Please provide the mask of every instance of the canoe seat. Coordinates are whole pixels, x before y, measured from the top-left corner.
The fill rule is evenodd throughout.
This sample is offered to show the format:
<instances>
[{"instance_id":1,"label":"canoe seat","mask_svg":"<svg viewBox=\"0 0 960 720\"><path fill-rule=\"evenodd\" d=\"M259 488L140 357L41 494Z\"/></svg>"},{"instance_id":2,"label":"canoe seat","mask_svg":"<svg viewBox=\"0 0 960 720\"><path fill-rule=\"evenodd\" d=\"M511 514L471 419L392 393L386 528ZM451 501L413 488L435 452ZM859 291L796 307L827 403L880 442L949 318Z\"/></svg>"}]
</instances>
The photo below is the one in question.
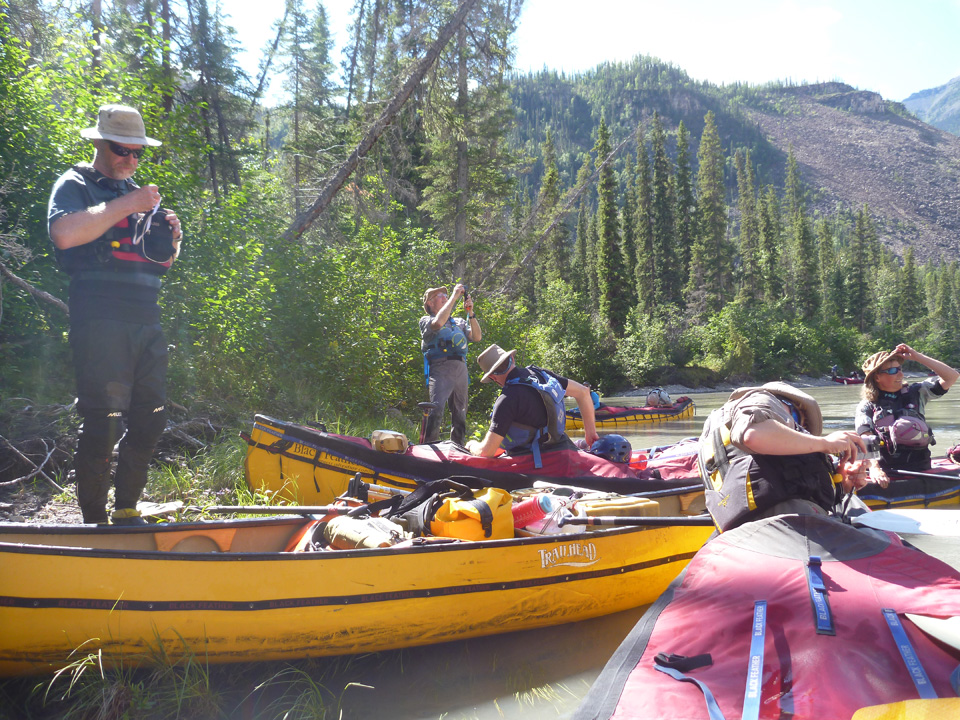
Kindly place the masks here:
<instances>
[{"instance_id":1,"label":"canoe seat","mask_svg":"<svg viewBox=\"0 0 960 720\"><path fill-rule=\"evenodd\" d=\"M303 527L297 530L292 536L286 547L284 548L284 552L305 552L308 548L313 538L314 531L322 521L318 520L311 520L304 523Z\"/></svg>"},{"instance_id":2,"label":"canoe seat","mask_svg":"<svg viewBox=\"0 0 960 720\"><path fill-rule=\"evenodd\" d=\"M156 538L157 549L161 551L205 553L214 552L226 552L230 550L237 528L209 528L211 529L191 530L157 533Z\"/></svg>"}]
</instances>

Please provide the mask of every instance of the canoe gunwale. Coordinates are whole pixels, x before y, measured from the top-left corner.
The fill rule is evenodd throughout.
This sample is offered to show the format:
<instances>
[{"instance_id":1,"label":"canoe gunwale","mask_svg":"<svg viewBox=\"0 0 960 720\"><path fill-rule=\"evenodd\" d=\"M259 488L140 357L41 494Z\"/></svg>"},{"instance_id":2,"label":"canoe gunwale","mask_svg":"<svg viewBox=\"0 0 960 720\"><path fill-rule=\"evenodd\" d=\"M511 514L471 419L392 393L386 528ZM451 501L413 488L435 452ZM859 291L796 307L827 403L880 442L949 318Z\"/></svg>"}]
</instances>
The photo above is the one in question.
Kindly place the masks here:
<instances>
[{"instance_id":1,"label":"canoe gunwale","mask_svg":"<svg viewBox=\"0 0 960 720\"><path fill-rule=\"evenodd\" d=\"M275 551L261 552L193 552L158 550L130 550L62 545L38 545L3 541L5 526L17 527L18 534L23 528L17 524L0 523L0 553L32 554L137 560L159 560L213 562L309 561L322 559L370 557L471 551L488 548L526 547L539 545L591 540L647 531L690 527L685 525L669 526L625 526L599 529L591 532L520 536L511 538L471 541L432 543L416 546L308 552ZM53 534L93 534L107 531L111 534L120 535L129 533L178 532L193 530L211 529L212 523L169 523L159 527L106 528L53 525L45 527L61 531ZM226 520L216 528L238 527L271 524L289 524L298 526L314 521L292 516L276 518ZM44 526L29 526L40 530L36 534L43 534Z\"/></svg>"}]
</instances>

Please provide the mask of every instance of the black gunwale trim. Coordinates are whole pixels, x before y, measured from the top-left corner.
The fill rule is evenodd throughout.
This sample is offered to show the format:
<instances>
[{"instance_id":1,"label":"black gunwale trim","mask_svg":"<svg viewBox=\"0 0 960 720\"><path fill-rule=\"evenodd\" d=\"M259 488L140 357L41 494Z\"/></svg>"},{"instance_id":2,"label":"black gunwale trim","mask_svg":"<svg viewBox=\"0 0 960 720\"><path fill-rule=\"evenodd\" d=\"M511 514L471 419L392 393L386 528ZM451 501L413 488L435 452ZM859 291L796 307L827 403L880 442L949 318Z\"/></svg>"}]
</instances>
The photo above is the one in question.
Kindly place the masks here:
<instances>
[{"instance_id":1,"label":"black gunwale trim","mask_svg":"<svg viewBox=\"0 0 960 720\"><path fill-rule=\"evenodd\" d=\"M111 600L92 598L32 598L0 596L0 607L11 607L23 609L65 609L124 610L144 612L228 611L233 612L249 612L295 608L334 606L345 606L402 600L452 596L466 596L476 593L496 592L563 584L633 573L668 564L690 561L696 553L688 552L622 566L503 582L492 582L431 588L321 597L295 598L278 598L256 601L224 601L190 600L157 602L149 601Z\"/></svg>"},{"instance_id":2,"label":"black gunwale trim","mask_svg":"<svg viewBox=\"0 0 960 720\"><path fill-rule=\"evenodd\" d=\"M336 554L315 552L218 552L204 553L157 550L125 550L71 546L35 545L4 541L4 528L10 528L18 534L24 527L14 523L0 523L0 556L4 553L65 556L90 558L165 561L170 560L197 562L306 562L429 553L466 552L478 549L491 549L515 546L523 547L550 544L562 545L577 541L601 541L609 537L677 527L685 530L691 526L627 526L608 528L588 533L533 535L491 540L435 543L419 546L337 550ZM313 521L302 517L281 516L277 518L225 520L219 523L179 523L161 524L154 527L111 527L56 525L47 528L60 531L52 534L75 534L80 535L108 533L118 535L228 528L240 525L302 524ZM31 534L44 534L44 526L31 526Z\"/></svg>"}]
</instances>

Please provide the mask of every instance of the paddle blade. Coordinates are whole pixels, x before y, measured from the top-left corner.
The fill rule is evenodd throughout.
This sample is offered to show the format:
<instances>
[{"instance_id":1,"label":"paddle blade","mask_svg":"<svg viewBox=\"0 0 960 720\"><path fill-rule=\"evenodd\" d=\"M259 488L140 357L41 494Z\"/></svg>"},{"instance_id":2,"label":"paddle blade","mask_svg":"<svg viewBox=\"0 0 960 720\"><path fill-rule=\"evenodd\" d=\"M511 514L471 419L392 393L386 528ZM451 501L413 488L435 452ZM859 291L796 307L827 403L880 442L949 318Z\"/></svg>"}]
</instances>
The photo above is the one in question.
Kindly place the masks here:
<instances>
[{"instance_id":1,"label":"paddle blade","mask_svg":"<svg viewBox=\"0 0 960 720\"><path fill-rule=\"evenodd\" d=\"M940 618L910 613L905 613L906 617L929 636L954 648L960 650L960 617Z\"/></svg>"},{"instance_id":2,"label":"paddle blade","mask_svg":"<svg viewBox=\"0 0 960 720\"><path fill-rule=\"evenodd\" d=\"M960 537L960 512L949 509L889 509L865 513L853 519L856 524L878 529L904 534L930 535L944 537Z\"/></svg>"}]
</instances>

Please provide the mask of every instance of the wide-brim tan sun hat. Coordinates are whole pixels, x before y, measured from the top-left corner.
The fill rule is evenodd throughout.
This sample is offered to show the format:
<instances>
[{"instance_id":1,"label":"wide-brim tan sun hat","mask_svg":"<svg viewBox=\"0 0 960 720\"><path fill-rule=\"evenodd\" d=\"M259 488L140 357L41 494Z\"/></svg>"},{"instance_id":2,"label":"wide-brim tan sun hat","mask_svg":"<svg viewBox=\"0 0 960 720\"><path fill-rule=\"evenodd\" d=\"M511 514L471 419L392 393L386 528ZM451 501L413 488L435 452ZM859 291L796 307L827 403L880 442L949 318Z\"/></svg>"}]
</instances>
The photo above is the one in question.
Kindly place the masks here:
<instances>
[{"instance_id":1,"label":"wide-brim tan sun hat","mask_svg":"<svg viewBox=\"0 0 960 720\"><path fill-rule=\"evenodd\" d=\"M125 105L112 104L100 106L98 114L98 121L95 127L81 130L81 136L88 139L103 139L119 143L136 144L154 147L162 145L161 141L146 136L144 123L141 115L136 109Z\"/></svg>"},{"instance_id":2,"label":"wide-brim tan sun hat","mask_svg":"<svg viewBox=\"0 0 960 720\"><path fill-rule=\"evenodd\" d=\"M515 356L517 350L505 351L496 344L492 344L479 355L478 359L478 363L484 372L481 382L483 383L490 382L490 376L505 362Z\"/></svg>"},{"instance_id":3,"label":"wide-brim tan sun hat","mask_svg":"<svg viewBox=\"0 0 960 720\"><path fill-rule=\"evenodd\" d=\"M434 296L441 292L449 294L448 288L444 286L429 288L424 292L422 301L425 312L430 312L428 304Z\"/></svg>"},{"instance_id":4,"label":"wide-brim tan sun hat","mask_svg":"<svg viewBox=\"0 0 960 720\"><path fill-rule=\"evenodd\" d=\"M781 381L773 381L758 387L744 387L736 390L728 397L728 402L739 399L751 391L764 390L777 396L784 397L797 407L802 416L804 428L812 435L818 436L822 434L823 426L822 413L817 402L813 397L799 389Z\"/></svg>"},{"instance_id":5,"label":"wide-brim tan sun hat","mask_svg":"<svg viewBox=\"0 0 960 720\"><path fill-rule=\"evenodd\" d=\"M890 351L880 351L872 355L863 363L862 368L864 375L864 382L869 381L882 366L887 362L893 359L898 360L902 366L904 360L903 356L892 350Z\"/></svg>"}]
</instances>

